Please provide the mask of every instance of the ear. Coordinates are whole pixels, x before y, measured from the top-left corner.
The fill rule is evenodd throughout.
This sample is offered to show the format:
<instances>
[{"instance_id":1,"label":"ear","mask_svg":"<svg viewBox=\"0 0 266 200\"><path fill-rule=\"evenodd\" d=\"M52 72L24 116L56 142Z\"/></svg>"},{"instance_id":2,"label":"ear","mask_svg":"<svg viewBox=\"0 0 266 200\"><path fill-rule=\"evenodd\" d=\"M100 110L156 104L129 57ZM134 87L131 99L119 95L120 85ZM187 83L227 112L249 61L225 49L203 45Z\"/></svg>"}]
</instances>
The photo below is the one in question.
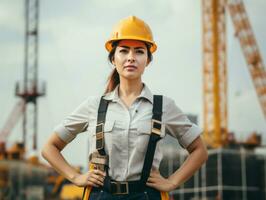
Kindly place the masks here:
<instances>
[{"instance_id":1,"label":"ear","mask_svg":"<svg viewBox=\"0 0 266 200\"><path fill-rule=\"evenodd\" d=\"M147 66L149 65L151 61L148 59L145 67L149 67Z\"/></svg>"},{"instance_id":2,"label":"ear","mask_svg":"<svg viewBox=\"0 0 266 200\"><path fill-rule=\"evenodd\" d=\"M113 57L112 62L113 66L115 66L115 62Z\"/></svg>"}]
</instances>

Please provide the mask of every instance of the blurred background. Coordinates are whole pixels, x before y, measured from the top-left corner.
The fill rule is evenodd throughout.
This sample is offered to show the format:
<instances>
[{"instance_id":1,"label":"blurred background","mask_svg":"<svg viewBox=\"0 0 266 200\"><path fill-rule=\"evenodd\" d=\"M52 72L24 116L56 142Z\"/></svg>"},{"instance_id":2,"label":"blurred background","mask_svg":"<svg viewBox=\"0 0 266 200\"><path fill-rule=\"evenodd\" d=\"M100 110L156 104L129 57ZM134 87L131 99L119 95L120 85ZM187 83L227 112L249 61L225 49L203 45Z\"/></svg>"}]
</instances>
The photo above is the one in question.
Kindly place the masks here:
<instances>
[{"instance_id":1,"label":"blurred background","mask_svg":"<svg viewBox=\"0 0 266 200\"><path fill-rule=\"evenodd\" d=\"M0 139L1 143L0 152L0 199L69 199L79 198L82 191L70 184L62 177L53 171L40 156L40 149L55 127L83 101L89 96L101 95L104 90L107 78L113 68L107 59L108 54L104 47L104 43L109 37L113 26L117 21L133 14L142 19L150 25L158 48L150 65L145 72L143 80L154 93L166 95L174 99L177 105L196 123L204 130L203 136L209 148L209 160L197 174L170 195L172 199L265 199L266 185L265 180L266 168L265 149L266 137L266 73L263 61L266 57L266 42L265 38L266 26L265 17L266 1L260 0L204 0L200 1L192 0L183 1L167 0L146 1L128 0L105 1L101 0L52 1L24 0L0 0L0 86L1 90L0 107ZM64 149L63 153L67 160L79 170L87 171L88 138L85 131ZM166 176L181 165L187 154L170 137L165 140L165 157L161 166L162 173Z\"/></svg>"}]
</instances>

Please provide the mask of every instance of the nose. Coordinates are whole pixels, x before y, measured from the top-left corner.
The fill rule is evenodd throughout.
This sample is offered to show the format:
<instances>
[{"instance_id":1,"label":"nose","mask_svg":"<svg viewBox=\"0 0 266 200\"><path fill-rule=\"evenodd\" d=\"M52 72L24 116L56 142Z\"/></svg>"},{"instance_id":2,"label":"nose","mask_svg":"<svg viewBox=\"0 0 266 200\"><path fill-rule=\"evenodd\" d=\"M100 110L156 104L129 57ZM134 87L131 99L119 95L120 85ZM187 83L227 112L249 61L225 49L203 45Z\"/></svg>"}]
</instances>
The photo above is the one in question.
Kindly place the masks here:
<instances>
[{"instance_id":1,"label":"nose","mask_svg":"<svg viewBox=\"0 0 266 200\"><path fill-rule=\"evenodd\" d=\"M129 51L129 52L128 56L127 61L131 63L134 62L135 62L135 55L133 51Z\"/></svg>"}]
</instances>

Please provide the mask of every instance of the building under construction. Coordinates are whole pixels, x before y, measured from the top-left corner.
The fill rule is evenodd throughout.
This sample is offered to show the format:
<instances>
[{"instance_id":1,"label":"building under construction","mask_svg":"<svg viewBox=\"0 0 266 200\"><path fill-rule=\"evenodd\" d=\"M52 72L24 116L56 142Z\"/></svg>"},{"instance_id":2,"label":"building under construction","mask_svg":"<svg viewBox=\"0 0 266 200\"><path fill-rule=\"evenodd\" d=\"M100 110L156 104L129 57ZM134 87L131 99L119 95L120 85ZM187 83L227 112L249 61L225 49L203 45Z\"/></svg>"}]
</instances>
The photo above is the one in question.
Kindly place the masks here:
<instances>
[{"instance_id":1,"label":"building under construction","mask_svg":"<svg viewBox=\"0 0 266 200\"><path fill-rule=\"evenodd\" d=\"M209 156L208 160L193 177L189 179L186 183L182 185L176 190L170 193L171 197L176 200L222 200L220 199L229 200L262 200L266 199L266 150L259 147L250 146L247 142L242 144L233 144L225 148L211 149L208 150ZM164 176L168 176L181 166L187 156L187 152L181 149L177 151L178 144L173 142L170 138L165 145L165 156L160 167Z\"/></svg>"},{"instance_id":2,"label":"building under construction","mask_svg":"<svg viewBox=\"0 0 266 200\"><path fill-rule=\"evenodd\" d=\"M230 15L235 29L235 34L241 45L254 86L264 117L266 117L266 71L242 0L202 0L202 23L203 79L203 97L204 101L203 126L203 137L208 147L209 158L206 164L190 179L176 190L170 193L170 198L178 200L266 200L266 154L261 145L261 136L255 133L244 141L237 141L228 129L227 108L227 75L226 52L226 22L225 18L227 11ZM25 49L24 80L23 85L16 84L16 95L20 100L14 108L0 133L0 200L7 200L20 199L24 200L59 199L80 199L82 194L81 190L71 184L49 167L41 164L36 156L25 159L26 134L32 135L33 144L32 149L37 151L37 124L38 108L37 99L45 94L45 87L39 87L38 82L38 13L39 5L38 0L25 0L26 21L25 26ZM168 138L164 150L164 158L160 167L162 174L167 176L179 168L188 155L183 149L176 150L178 145ZM23 138L21 143L14 144L12 148L6 150L5 146L12 129L21 117L23 121ZM192 115L191 120L197 123L197 118Z\"/></svg>"}]
</instances>

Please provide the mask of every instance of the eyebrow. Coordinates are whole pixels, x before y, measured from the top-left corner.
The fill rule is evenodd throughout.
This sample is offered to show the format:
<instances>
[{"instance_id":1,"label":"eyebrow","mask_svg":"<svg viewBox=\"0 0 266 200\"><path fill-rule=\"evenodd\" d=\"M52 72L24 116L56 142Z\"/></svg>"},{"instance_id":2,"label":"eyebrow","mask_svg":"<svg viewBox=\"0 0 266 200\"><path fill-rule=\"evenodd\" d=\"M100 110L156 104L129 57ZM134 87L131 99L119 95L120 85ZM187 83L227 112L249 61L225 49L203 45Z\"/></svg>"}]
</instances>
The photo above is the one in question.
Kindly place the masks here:
<instances>
[{"instance_id":1,"label":"eyebrow","mask_svg":"<svg viewBox=\"0 0 266 200\"><path fill-rule=\"evenodd\" d=\"M120 46L118 47L122 47L127 49L130 49L130 47L128 46ZM133 49L146 49L143 47L136 47Z\"/></svg>"}]
</instances>

